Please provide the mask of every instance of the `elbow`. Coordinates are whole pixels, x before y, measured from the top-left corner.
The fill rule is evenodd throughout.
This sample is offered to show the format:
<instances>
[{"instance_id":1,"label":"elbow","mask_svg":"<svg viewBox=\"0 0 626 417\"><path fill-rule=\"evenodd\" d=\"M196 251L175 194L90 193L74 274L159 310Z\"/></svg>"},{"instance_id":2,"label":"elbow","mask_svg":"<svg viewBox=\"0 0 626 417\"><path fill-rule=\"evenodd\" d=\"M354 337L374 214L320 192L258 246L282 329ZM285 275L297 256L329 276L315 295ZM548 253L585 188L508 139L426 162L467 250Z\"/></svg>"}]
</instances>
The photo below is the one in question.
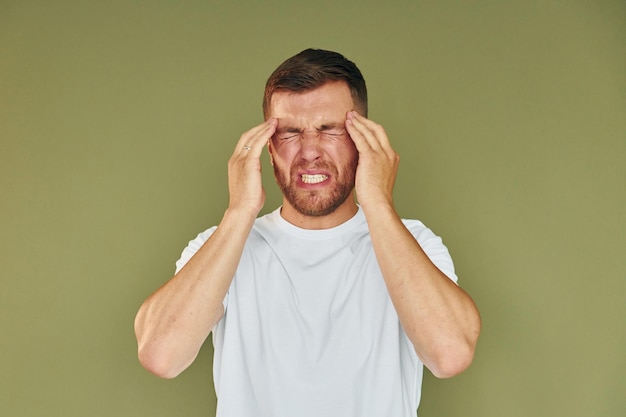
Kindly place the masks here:
<instances>
[{"instance_id":1,"label":"elbow","mask_svg":"<svg viewBox=\"0 0 626 417\"><path fill-rule=\"evenodd\" d=\"M453 377L465 371L470 366L473 361L480 331L480 325L478 325L475 331L468 334L463 338L454 343L439 348L434 358L426 365L435 377L442 379Z\"/></svg>"},{"instance_id":2,"label":"elbow","mask_svg":"<svg viewBox=\"0 0 626 417\"><path fill-rule=\"evenodd\" d=\"M172 379L179 375L187 366L178 366L174 364L170 355L153 347L142 346L140 343L138 350L138 358L141 365L149 372L163 379Z\"/></svg>"},{"instance_id":3,"label":"elbow","mask_svg":"<svg viewBox=\"0 0 626 417\"><path fill-rule=\"evenodd\" d=\"M478 341L482 326L482 322L477 310L475 315L471 316L471 320L467 321L464 327L464 331L459 333L455 341L450 340L448 346L442 346L437 356L433 366L429 368L435 377L443 379L453 377L465 371L470 366L473 361Z\"/></svg>"},{"instance_id":4,"label":"elbow","mask_svg":"<svg viewBox=\"0 0 626 417\"><path fill-rule=\"evenodd\" d=\"M162 341L156 340L150 336L149 332L142 331L138 319L135 324L135 330L138 346L137 353L140 364L149 372L161 378L168 379L176 378L188 365L184 366L180 366L177 362L174 353L175 349L168 348L167 344Z\"/></svg>"},{"instance_id":5,"label":"elbow","mask_svg":"<svg viewBox=\"0 0 626 417\"><path fill-rule=\"evenodd\" d=\"M173 365L173 360L172 349L168 349L166 344L162 338L156 337L147 325L142 306L135 318L134 325L134 329L137 342L137 352L139 363L149 372L161 378L168 379L176 378L185 368L180 369Z\"/></svg>"},{"instance_id":6,"label":"elbow","mask_svg":"<svg viewBox=\"0 0 626 417\"><path fill-rule=\"evenodd\" d=\"M444 354L439 355L439 357L427 366L434 376L441 379L450 378L455 376L465 371L472 363L474 355L474 349L469 347L463 348L457 348Z\"/></svg>"}]
</instances>

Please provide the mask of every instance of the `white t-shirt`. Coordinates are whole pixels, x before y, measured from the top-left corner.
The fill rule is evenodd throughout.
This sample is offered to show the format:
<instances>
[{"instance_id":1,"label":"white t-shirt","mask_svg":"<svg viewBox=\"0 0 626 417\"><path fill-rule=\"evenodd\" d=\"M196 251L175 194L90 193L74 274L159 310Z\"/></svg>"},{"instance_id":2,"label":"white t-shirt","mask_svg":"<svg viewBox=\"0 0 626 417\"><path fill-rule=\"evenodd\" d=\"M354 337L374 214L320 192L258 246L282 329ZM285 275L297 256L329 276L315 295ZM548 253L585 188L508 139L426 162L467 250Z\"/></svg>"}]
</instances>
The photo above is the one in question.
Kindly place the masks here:
<instances>
[{"instance_id":1,"label":"white t-shirt","mask_svg":"<svg viewBox=\"0 0 626 417\"><path fill-rule=\"evenodd\" d=\"M217 417L414 417L420 400L423 367L401 325L388 293L373 250L364 213L360 209L355 216L337 227L323 230L304 230L289 223L280 216L280 209L257 219L248 239L224 304L225 315L213 330L215 387L218 400ZM435 265L456 283L453 263L443 242L418 220L403 221ZM186 247L177 265L178 271L213 233L215 227L202 233Z\"/></svg>"}]
</instances>

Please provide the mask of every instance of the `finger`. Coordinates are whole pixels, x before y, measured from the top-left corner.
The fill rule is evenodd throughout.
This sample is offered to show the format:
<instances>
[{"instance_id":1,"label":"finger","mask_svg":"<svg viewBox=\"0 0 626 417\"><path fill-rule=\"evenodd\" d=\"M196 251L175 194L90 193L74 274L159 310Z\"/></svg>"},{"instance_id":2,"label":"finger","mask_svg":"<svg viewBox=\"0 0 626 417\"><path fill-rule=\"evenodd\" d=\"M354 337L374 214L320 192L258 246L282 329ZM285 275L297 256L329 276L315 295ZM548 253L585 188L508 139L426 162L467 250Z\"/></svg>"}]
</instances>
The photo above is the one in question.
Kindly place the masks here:
<instances>
[{"instance_id":1,"label":"finger","mask_svg":"<svg viewBox=\"0 0 626 417\"><path fill-rule=\"evenodd\" d=\"M358 132L357 139L362 139L372 150L383 151L386 153L393 152L393 150L390 144L387 134L382 126L362 116L356 112L349 112L348 117L355 133Z\"/></svg>"},{"instance_id":2,"label":"finger","mask_svg":"<svg viewBox=\"0 0 626 417\"><path fill-rule=\"evenodd\" d=\"M235 150L235 154L239 154L243 156L247 156L260 157L264 146L274 133L277 125L276 119L271 118L243 134L238 142Z\"/></svg>"},{"instance_id":3,"label":"finger","mask_svg":"<svg viewBox=\"0 0 626 417\"><path fill-rule=\"evenodd\" d=\"M368 133L361 124L356 125L358 124L349 112L345 122L346 129L351 138L355 144L357 150L361 153L367 150L372 148L370 142L365 135Z\"/></svg>"},{"instance_id":4,"label":"finger","mask_svg":"<svg viewBox=\"0 0 626 417\"><path fill-rule=\"evenodd\" d=\"M349 112L346 118L346 127L351 136L358 148L360 146L363 151L367 148L374 150L380 148L380 142L376 136L376 132L374 129L373 122L367 119L355 112Z\"/></svg>"},{"instance_id":5,"label":"finger","mask_svg":"<svg viewBox=\"0 0 626 417\"><path fill-rule=\"evenodd\" d=\"M257 141L262 141L262 138L267 138L269 133L270 138L275 128L276 123L275 119L268 119L268 120L244 133L240 138L237 144L237 150L243 149L244 147L248 147L252 148L253 145L258 145Z\"/></svg>"},{"instance_id":6,"label":"finger","mask_svg":"<svg viewBox=\"0 0 626 417\"><path fill-rule=\"evenodd\" d=\"M266 128L267 123L268 124L269 120L254 127L243 133L240 137L238 142L237 143L237 149L239 149L243 146L244 146L249 142L250 138L254 136L260 131L261 131Z\"/></svg>"}]
</instances>

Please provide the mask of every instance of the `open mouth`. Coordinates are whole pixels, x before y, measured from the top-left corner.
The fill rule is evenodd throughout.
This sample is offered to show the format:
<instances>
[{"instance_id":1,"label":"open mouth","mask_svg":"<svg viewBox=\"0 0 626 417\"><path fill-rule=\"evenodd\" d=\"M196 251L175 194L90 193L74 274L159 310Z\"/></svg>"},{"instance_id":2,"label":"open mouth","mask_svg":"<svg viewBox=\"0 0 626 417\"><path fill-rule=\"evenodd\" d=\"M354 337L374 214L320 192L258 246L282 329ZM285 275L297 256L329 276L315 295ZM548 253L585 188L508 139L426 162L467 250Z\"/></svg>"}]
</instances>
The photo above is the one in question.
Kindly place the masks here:
<instances>
[{"instance_id":1,"label":"open mouth","mask_svg":"<svg viewBox=\"0 0 626 417\"><path fill-rule=\"evenodd\" d=\"M301 177L302 182L308 184L315 184L320 183L328 179L328 175L318 174L312 174L314 175L306 174L302 174Z\"/></svg>"}]
</instances>

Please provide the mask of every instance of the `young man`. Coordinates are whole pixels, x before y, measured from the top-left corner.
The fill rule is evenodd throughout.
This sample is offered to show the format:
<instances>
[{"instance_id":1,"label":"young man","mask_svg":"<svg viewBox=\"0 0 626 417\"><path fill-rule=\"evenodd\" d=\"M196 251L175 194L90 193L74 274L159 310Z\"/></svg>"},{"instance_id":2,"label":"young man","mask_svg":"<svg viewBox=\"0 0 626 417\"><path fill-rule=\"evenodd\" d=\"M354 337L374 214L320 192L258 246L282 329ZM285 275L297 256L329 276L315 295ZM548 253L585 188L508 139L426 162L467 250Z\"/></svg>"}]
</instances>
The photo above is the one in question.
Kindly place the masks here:
<instances>
[{"instance_id":1,"label":"young man","mask_svg":"<svg viewBox=\"0 0 626 417\"><path fill-rule=\"evenodd\" d=\"M228 164L230 202L220 223L191 241L178 262L176 275L147 299L138 312L135 323L141 364L157 375L170 379L186 369L194 360L205 339L213 332L215 385L218 399L217 416L252 417L336 416L347 417L414 416L419 404L423 364L439 377L449 377L464 371L472 360L480 328L480 317L472 300L457 284L452 261L443 242L419 221L399 219L391 197L399 160L382 127L367 119L367 92L362 75L353 63L335 52L308 49L285 61L267 81L264 103L265 121L242 135ZM276 179L283 193L283 205L270 214L257 218L266 198L261 183L260 154L267 144Z\"/></svg>"}]
</instances>

